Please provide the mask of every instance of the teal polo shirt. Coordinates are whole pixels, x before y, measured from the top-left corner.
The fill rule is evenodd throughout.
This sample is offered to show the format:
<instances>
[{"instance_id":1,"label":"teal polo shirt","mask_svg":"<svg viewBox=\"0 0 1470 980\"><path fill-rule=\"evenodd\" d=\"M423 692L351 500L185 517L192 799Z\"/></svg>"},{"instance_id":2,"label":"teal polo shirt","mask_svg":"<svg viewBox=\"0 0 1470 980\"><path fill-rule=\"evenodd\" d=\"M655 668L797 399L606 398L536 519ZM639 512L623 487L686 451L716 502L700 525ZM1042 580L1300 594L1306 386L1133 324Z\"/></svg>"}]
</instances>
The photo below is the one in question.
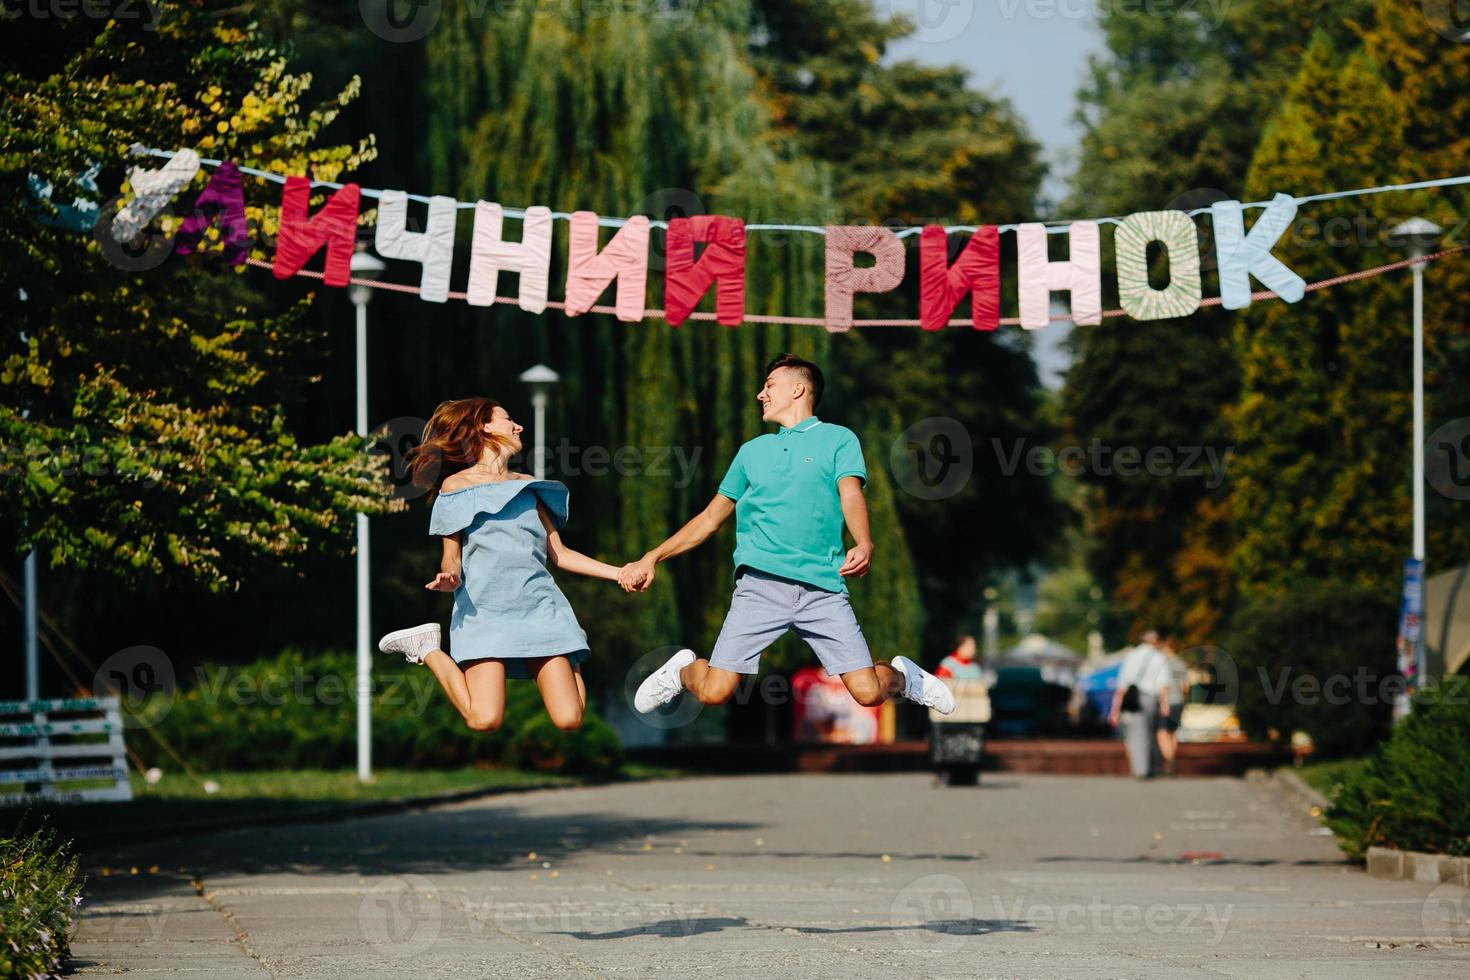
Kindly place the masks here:
<instances>
[{"instance_id":1,"label":"teal polo shirt","mask_svg":"<svg viewBox=\"0 0 1470 980\"><path fill-rule=\"evenodd\" d=\"M854 475L866 484L867 473L859 440L851 430L813 417L776 433L759 436L740 447L717 491L736 504L736 546L733 563L833 592L847 592L846 583L838 573L845 556L838 480Z\"/></svg>"}]
</instances>

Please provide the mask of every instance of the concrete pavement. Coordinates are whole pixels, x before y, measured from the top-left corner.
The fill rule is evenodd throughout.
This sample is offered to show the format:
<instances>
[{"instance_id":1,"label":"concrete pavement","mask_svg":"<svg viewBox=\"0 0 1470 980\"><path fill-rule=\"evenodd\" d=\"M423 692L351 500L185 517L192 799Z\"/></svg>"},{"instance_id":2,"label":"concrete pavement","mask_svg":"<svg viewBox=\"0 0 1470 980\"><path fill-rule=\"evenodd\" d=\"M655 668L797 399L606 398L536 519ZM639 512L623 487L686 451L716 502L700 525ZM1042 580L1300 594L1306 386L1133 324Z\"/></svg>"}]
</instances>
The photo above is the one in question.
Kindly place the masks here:
<instances>
[{"instance_id":1,"label":"concrete pavement","mask_svg":"<svg viewBox=\"0 0 1470 980\"><path fill-rule=\"evenodd\" d=\"M511 795L342 823L240 829L170 842L143 840L82 854L89 881L73 966L83 975L123 970L214 977L716 977L1237 977L1430 978L1470 976L1470 893L1455 886L1379 881L1344 863L1331 838L1319 836L1265 786L1227 778L1163 780L1140 784L1120 778L995 775L978 789L935 789L923 774L701 778Z\"/></svg>"}]
</instances>

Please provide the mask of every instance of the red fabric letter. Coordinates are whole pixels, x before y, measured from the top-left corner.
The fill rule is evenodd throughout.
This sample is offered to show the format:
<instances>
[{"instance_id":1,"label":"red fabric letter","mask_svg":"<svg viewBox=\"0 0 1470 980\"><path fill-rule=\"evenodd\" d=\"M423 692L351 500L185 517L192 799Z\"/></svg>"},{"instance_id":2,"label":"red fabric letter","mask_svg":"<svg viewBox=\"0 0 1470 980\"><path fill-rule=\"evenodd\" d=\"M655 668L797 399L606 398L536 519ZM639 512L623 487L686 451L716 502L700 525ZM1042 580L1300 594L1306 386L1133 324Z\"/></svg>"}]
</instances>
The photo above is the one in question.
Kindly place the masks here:
<instances>
[{"instance_id":1,"label":"red fabric letter","mask_svg":"<svg viewBox=\"0 0 1470 980\"><path fill-rule=\"evenodd\" d=\"M948 265L947 234L941 226L928 226L922 231L920 244L921 284L921 322L924 329L930 331L942 329L955 309L967 293L972 296L972 322L976 330L993 331L998 328L1000 316L1000 255L999 234L996 226L982 226L973 235L952 267Z\"/></svg>"},{"instance_id":2,"label":"red fabric letter","mask_svg":"<svg viewBox=\"0 0 1470 980\"><path fill-rule=\"evenodd\" d=\"M665 302L669 325L677 327L685 321L711 286L718 282L716 308L717 322L734 328L742 322L745 306L745 225L743 219L703 215L670 220L667 234L667 256ZM708 243L704 254L695 262L695 241Z\"/></svg>"},{"instance_id":3,"label":"red fabric letter","mask_svg":"<svg viewBox=\"0 0 1470 980\"><path fill-rule=\"evenodd\" d=\"M273 273L278 279L285 279L301 270L316 252L326 245L325 285L343 288L348 285L350 259L354 250L360 197L359 185L348 184L332 196L314 217L308 217L310 182L302 176L287 177L283 192L279 233Z\"/></svg>"}]
</instances>

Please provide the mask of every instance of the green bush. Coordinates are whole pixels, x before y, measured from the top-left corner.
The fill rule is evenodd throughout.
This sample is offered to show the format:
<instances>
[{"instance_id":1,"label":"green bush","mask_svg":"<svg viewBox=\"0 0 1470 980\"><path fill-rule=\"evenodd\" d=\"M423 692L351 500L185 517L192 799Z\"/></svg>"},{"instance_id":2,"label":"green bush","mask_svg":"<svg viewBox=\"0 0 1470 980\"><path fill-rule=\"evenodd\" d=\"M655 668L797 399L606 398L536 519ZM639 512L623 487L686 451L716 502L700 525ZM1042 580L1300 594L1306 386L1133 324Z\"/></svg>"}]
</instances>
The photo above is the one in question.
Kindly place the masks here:
<instances>
[{"instance_id":1,"label":"green bush","mask_svg":"<svg viewBox=\"0 0 1470 980\"><path fill-rule=\"evenodd\" d=\"M75 911L80 902L81 883L77 878L77 862L67 842L57 842L53 831L43 829L27 833L17 830L12 837L0 839L0 978L29 978L57 974L70 953L69 941L75 925Z\"/></svg>"},{"instance_id":2,"label":"green bush","mask_svg":"<svg viewBox=\"0 0 1470 980\"><path fill-rule=\"evenodd\" d=\"M1319 755L1328 758L1365 753L1387 736L1391 719L1393 682L1397 681L1395 651L1396 607L1390 598L1341 583L1326 582L1247 603L1232 617L1225 645L1237 668L1239 685L1237 708L1242 726L1251 737L1286 741L1297 729L1311 735Z\"/></svg>"},{"instance_id":3,"label":"green bush","mask_svg":"<svg viewBox=\"0 0 1470 980\"><path fill-rule=\"evenodd\" d=\"M243 665L200 666L172 700L152 698L149 713L141 718L159 738L141 731L128 739L147 764L169 768L175 752L196 769L211 771L292 768L332 769L354 765L356 750L356 706L352 697L356 661L352 654L284 652L280 656ZM493 734L469 730L428 669L382 656L374 661L373 759L378 766L443 768L487 764L591 775L609 775L621 763L621 747L614 732L589 709L577 732L561 732L551 725L535 685L525 681L508 682L505 724Z\"/></svg>"},{"instance_id":4,"label":"green bush","mask_svg":"<svg viewBox=\"0 0 1470 980\"><path fill-rule=\"evenodd\" d=\"M1470 679L1455 676L1439 688L1416 697L1413 711L1359 771L1347 773L1333 789L1325 823L1337 834L1344 850L1357 859L1364 859L1370 845L1470 857L1470 755Z\"/></svg>"}]
</instances>

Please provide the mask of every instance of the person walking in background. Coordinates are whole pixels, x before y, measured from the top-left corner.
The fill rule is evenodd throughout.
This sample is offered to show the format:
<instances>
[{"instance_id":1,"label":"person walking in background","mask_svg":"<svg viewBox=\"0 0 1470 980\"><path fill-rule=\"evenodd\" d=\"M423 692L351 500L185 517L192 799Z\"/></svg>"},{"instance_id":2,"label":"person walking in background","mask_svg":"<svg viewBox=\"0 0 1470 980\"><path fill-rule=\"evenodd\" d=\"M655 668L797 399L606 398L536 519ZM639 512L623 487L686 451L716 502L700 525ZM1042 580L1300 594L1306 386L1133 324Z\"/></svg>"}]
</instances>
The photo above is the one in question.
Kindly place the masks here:
<instances>
[{"instance_id":1,"label":"person walking in background","mask_svg":"<svg viewBox=\"0 0 1470 980\"><path fill-rule=\"evenodd\" d=\"M1155 773L1154 756L1157 746L1155 734L1161 709L1167 711L1170 703L1168 663L1159 646L1159 634L1154 630L1148 630L1139 644L1124 657L1109 716L1110 725L1121 728L1133 777L1141 779L1149 778Z\"/></svg>"},{"instance_id":2,"label":"person walking in background","mask_svg":"<svg viewBox=\"0 0 1470 980\"><path fill-rule=\"evenodd\" d=\"M934 672L935 676L945 679L966 680L985 680L985 669L977 658L978 648L975 638L970 635L962 635L958 640L955 649L942 660Z\"/></svg>"},{"instance_id":3,"label":"person walking in background","mask_svg":"<svg viewBox=\"0 0 1470 980\"><path fill-rule=\"evenodd\" d=\"M1165 773L1171 775L1175 773L1178 748L1178 732L1190 688L1188 667L1178 652L1175 637L1169 635L1164 638L1161 648L1165 658L1168 678L1168 710L1161 709L1157 739Z\"/></svg>"}]
</instances>

